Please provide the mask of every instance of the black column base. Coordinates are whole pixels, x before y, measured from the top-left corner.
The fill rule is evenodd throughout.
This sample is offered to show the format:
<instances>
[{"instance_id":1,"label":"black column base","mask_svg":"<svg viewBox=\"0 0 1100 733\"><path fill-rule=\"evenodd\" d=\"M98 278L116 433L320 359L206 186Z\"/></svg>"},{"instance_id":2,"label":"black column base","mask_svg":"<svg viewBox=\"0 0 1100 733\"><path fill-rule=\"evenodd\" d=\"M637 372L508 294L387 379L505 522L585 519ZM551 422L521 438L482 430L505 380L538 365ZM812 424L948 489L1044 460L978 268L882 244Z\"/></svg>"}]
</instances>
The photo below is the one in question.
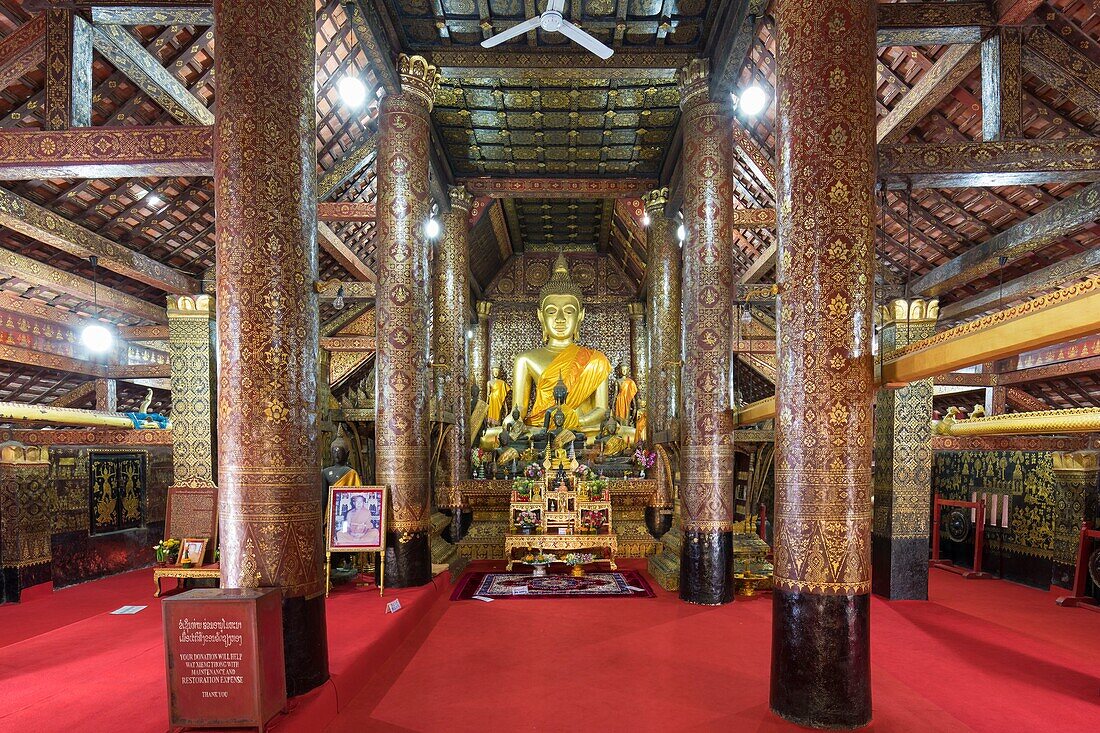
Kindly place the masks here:
<instances>
[{"instance_id":1,"label":"black column base","mask_svg":"<svg viewBox=\"0 0 1100 733\"><path fill-rule=\"evenodd\" d=\"M403 536L405 541L401 541L402 533L388 532L385 554L385 586L389 588L400 588L420 586L430 583L432 576L431 565L430 537L428 531Z\"/></svg>"},{"instance_id":2,"label":"black column base","mask_svg":"<svg viewBox=\"0 0 1100 733\"><path fill-rule=\"evenodd\" d=\"M659 539L671 529L673 515L671 510L658 507L646 507L645 513L647 528L651 535L655 538Z\"/></svg>"},{"instance_id":3,"label":"black column base","mask_svg":"<svg viewBox=\"0 0 1100 733\"><path fill-rule=\"evenodd\" d=\"M471 511L456 509L446 511L451 517L451 522L443 533L443 538L451 544L456 544L464 538L472 525L472 521L473 515Z\"/></svg>"},{"instance_id":4,"label":"black column base","mask_svg":"<svg viewBox=\"0 0 1100 733\"><path fill-rule=\"evenodd\" d=\"M711 530L707 531L684 530L681 551L679 594L681 599L690 603L705 605L716 605L732 602L734 595L734 587L731 570L732 564L732 531Z\"/></svg>"},{"instance_id":5,"label":"black column base","mask_svg":"<svg viewBox=\"0 0 1100 733\"><path fill-rule=\"evenodd\" d=\"M773 593L773 638L770 700L772 711L784 719L800 725L818 728L851 729L869 725L872 716L871 697L869 637L869 594L837 596L784 591L777 588Z\"/></svg>"},{"instance_id":6,"label":"black column base","mask_svg":"<svg viewBox=\"0 0 1100 733\"><path fill-rule=\"evenodd\" d=\"M0 603L16 603L20 602L21 594L21 586L19 569L11 567L0 568L0 591L2 591L2 595L0 595Z\"/></svg>"},{"instance_id":7,"label":"black column base","mask_svg":"<svg viewBox=\"0 0 1100 733\"><path fill-rule=\"evenodd\" d=\"M283 598L283 635L287 693L289 697L301 695L319 686L329 679L327 632L325 609L325 598L323 594L313 598L297 597Z\"/></svg>"},{"instance_id":8,"label":"black column base","mask_svg":"<svg viewBox=\"0 0 1100 733\"><path fill-rule=\"evenodd\" d=\"M872 592L892 600L928 600L928 563L930 555L928 538L896 538L874 535L872 539Z\"/></svg>"}]
</instances>

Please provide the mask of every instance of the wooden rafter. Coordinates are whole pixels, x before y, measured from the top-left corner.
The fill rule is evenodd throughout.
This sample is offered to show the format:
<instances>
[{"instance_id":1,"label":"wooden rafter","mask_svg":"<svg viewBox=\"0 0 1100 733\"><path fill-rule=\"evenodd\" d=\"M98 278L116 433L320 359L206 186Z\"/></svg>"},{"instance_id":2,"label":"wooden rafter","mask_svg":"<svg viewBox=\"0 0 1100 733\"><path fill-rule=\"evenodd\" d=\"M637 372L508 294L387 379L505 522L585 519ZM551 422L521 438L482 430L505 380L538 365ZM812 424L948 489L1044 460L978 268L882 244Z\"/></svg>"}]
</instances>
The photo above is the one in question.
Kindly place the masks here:
<instances>
[{"instance_id":1,"label":"wooden rafter","mask_svg":"<svg viewBox=\"0 0 1100 733\"><path fill-rule=\"evenodd\" d=\"M342 202L322 202L317 204L317 217L319 221L373 222L376 217L376 207L374 203Z\"/></svg>"},{"instance_id":2,"label":"wooden rafter","mask_svg":"<svg viewBox=\"0 0 1100 733\"><path fill-rule=\"evenodd\" d=\"M213 147L212 128L187 126L173 127L103 127L50 131L11 129L0 131L0 180L20 180L62 178L117 178L189 176L209 176L213 174Z\"/></svg>"},{"instance_id":3,"label":"wooden rafter","mask_svg":"<svg viewBox=\"0 0 1100 733\"><path fill-rule=\"evenodd\" d=\"M757 25L762 19L768 4L768 0L749 0L748 2L728 3L718 30L718 38L710 55L711 69L711 89L714 96L732 91L746 56L757 34ZM620 6L625 9L629 3L619 2Z\"/></svg>"},{"instance_id":4,"label":"wooden rafter","mask_svg":"<svg viewBox=\"0 0 1100 733\"><path fill-rule=\"evenodd\" d=\"M941 295L955 286L966 283L995 271L1002 266L1000 258L1015 259L1049 244L1096 219L1100 204L1100 183L1096 183L1047 208L1017 225L966 251L961 255L938 267L914 282L912 286L914 292L923 295Z\"/></svg>"},{"instance_id":5,"label":"wooden rafter","mask_svg":"<svg viewBox=\"0 0 1100 733\"><path fill-rule=\"evenodd\" d=\"M1100 66L1045 28L1037 28L1032 31L1023 47L1022 56L1024 68L1060 92L1090 114L1095 119L1100 119Z\"/></svg>"},{"instance_id":6,"label":"wooden rafter","mask_svg":"<svg viewBox=\"0 0 1100 733\"><path fill-rule=\"evenodd\" d=\"M47 10L46 14L46 34L45 45L46 61L45 96L43 113L45 128L49 130L65 130L71 127L87 127L91 125L92 87L91 69L92 61L92 33L90 25L72 10Z\"/></svg>"},{"instance_id":7,"label":"wooden rafter","mask_svg":"<svg viewBox=\"0 0 1100 733\"><path fill-rule=\"evenodd\" d=\"M1022 114L1023 100L1021 35L1018 28L1000 28L982 41L981 52L981 73L983 141L1022 138Z\"/></svg>"},{"instance_id":8,"label":"wooden rafter","mask_svg":"<svg viewBox=\"0 0 1100 733\"><path fill-rule=\"evenodd\" d=\"M317 237L319 246L331 255L355 279L371 282L377 282L376 275L343 241L330 227L322 222L318 222L317 231Z\"/></svg>"},{"instance_id":9,"label":"wooden rafter","mask_svg":"<svg viewBox=\"0 0 1100 733\"><path fill-rule=\"evenodd\" d=\"M677 69L687 65L697 54L689 52L664 51L660 52L620 49L608 60L601 60L585 52L563 52L540 48L527 51L511 48L507 51L463 50L455 49L434 50L430 55L433 63L438 66L443 78L460 78L472 76L510 80L538 80L551 71L555 80L580 80L606 79L609 75L629 71L630 79L658 81L675 79Z\"/></svg>"},{"instance_id":10,"label":"wooden rafter","mask_svg":"<svg viewBox=\"0 0 1100 733\"><path fill-rule=\"evenodd\" d=\"M360 140L320 176L317 187L318 199L322 201L328 199L344 184L353 177L360 173L363 169L374 157L377 147L377 132L364 139Z\"/></svg>"},{"instance_id":11,"label":"wooden rafter","mask_svg":"<svg viewBox=\"0 0 1100 733\"><path fill-rule=\"evenodd\" d=\"M94 282L0 247L0 272L17 277L31 284L56 292L77 297L90 302L95 299L101 307L115 310L141 320L157 323L167 323L165 308L116 290L103 286L94 287Z\"/></svg>"},{"instance_id":12,"label":"wooden rafter","mask_svg":"<svg viewBox=\"0 0 1100 733\"><path fill-rule=\"evenodd\" d=\"M462 181L473 195L500 198L577 199L634 198L642 196L657 187L657 181L653 179L625 178L507 178L495 177L491 178L470 178Z\"/></svg>"},{"instance_id":13,"label":"wooden rafter","mask_svg":"<svg viewBox=\"0 0 1100 733\"><path fill-rule=\"evenodd\" d=\"M1074 138L989 142L929 143L878 146L878 173L892 186L904 186L907 181L915 188L947 188L1026 185L1045 183L1091 182L1100 179L1100 140Z\"/></svg>"},{"instance_id":14,"label":"wooden rafter","mask_svg":"<svg viewBox=\"0 0 1100 733\"><path fill-rule=\"evenodd\" d=\"M995 0L995 11L998 23L1004 25L1011 25L1018 24L1025 20L1033 13L1043 0Z\"/></svg>"},{"instance_id":15,"label":"wooden rafter","mask_svg":"<svg viewBox=\"0 0 1100 733\"><path fill-rule=\"evenodd\" d=\"M1062 362L1020 370L998 375L998 384L1005 386L1016 385L1031 382L1044 381L1056 378L1066 378L1074 375L1091 373L1100 371L1100 355L1067 362Z\"/></svg>"},{"instance_id":16,"label":"wooden rafter","mask_svg":"<svg viewBox=\"0 0 1100 733\"><path fill-rule=\"evenodd\" d=\"M97 3L92 6L92 20L95 25L111 25L134 26L144 25L159 26L212 26L214 21L213 9L209 7L210 3L204 3L194 0L188 5L160 7L148 2L141 0L141 4L132 6L105 6Z\"/></svg>"},{"instance_id":17,"label":"wooden rafter","mask_svg":"<svg viewBox=\"0 0 1100 733\"><path fill-rule=\"evenodd\" d=\"M995 20L986 2L952 2L932 1L916 3L896 3L880 4L878 8L878 27L877 42L879 46L911 46L957 44L971 44L980 41L983 29L994 26Z\"/></svg>"},{"instance_id":18,"label":"wooden rafter","mask_svg":"<svg viewBox=\"0 0 1100 733\"><path fill-rule=\"evenodd\" d=\"M981 52L979 45L952 45L902 98L886 116L877 123L877 139L879 143L895 143L899 141L973 71L980 64Z\"/></svg>"},{"instance_id":19,"label":"wooden rafter","mask_svg":"<svg viewBox=\"0 0 1100 733\"><path fill-rule=\"evenodd\" d=\"M40 65L45 59L45 46L44 41L46 24L44 15L39 15L21 26L0 41L0 89L6 89L27 73Z\"/></svg>"},{"instance_id":20,"label":"wooden rafter","mask_svg":"<svg viewBox=\"0 0 1100 733\"><path fill-rule=\"evenodd\" d=\"M55 213L6 190L0 189L0 224L45 244L80 258L96 257L103 268L172 293L194 293L200 290L199 282L159 262L96 234Z\"/></svg>"},{"instance_id":21,"label":"wooden rafter","mask_svg":"<svg viewBox=\"0 0 1100 733\"><path fill-rule=\"evenodd\" d=\"M121 25L95 25L92 30L92 41L95 49L166 111L179 123L193 125L213 125L214 115L199 98L194 95Z\"/></svg>"}]
</instances>

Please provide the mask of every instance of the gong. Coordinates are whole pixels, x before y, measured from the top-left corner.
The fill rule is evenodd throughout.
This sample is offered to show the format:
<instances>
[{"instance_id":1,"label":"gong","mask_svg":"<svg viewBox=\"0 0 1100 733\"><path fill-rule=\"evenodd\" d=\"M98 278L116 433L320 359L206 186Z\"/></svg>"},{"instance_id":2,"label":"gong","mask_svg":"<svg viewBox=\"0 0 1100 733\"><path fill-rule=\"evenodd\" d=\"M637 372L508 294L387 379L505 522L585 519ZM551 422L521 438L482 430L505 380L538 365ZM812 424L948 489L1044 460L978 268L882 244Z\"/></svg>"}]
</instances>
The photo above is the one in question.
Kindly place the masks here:
<instances>
[{"instance_id":1,"label":"gong","mask_svg":"<svg viewBox=\"0 0 1100 733\"><path fill-rule=\"evenodd\" d=\"M966 540L970 533L971 521L968 512L960 508L956 508L947 514L944 523L949 539L960 543Z\"/></svg>"}]
</instances>

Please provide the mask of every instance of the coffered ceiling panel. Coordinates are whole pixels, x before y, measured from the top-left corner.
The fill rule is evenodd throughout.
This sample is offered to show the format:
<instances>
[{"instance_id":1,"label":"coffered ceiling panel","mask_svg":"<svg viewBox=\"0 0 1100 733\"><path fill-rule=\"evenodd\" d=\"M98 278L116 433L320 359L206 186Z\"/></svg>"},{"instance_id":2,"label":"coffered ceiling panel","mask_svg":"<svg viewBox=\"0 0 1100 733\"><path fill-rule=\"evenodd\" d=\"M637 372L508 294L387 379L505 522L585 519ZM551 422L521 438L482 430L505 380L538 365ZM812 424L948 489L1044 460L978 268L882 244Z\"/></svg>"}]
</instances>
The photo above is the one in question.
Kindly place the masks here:
<instances>
[{"instance_id":1,"label":"coffered ceiling panel","mask_svg":"<svg viewBox=\"0 0 1100 733\"><path fill-rule=\"evenodd\" d=\"M492 78L445 79L438 96L434 116L457 176L465 177L491 175L629 175L656 176L678 120L678 93L673 81L614 79L533 82Z\"/></svg>"},{"instance_id":2,"label":"coffered ceiling panel","mask_svg":"<svg viewBox=\"0 0 1100 733\"><path fill-rule=\"evenodd\" d=\"M603 223L604 202L599 200L567 200L517 199L514 206L524 251L584 251L595 252Z\"/></svg>"}]
</instances>

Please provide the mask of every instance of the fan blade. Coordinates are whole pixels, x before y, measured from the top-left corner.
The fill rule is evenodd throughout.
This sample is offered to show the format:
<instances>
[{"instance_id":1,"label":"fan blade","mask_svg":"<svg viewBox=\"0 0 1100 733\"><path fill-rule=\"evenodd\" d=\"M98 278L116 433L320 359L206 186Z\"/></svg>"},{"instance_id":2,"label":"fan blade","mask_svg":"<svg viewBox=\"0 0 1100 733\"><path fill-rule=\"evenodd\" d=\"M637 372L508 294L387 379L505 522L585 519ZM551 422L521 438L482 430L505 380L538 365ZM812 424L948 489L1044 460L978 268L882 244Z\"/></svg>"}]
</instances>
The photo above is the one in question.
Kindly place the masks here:
<instances>
[{"instance_id":1,"label":"fan blade","mask_svg":"<svg viewBox=\"0 0 1100 733\"><path fill-rule=\"evenodd\" d=\"M563 13L566 2L566 0L548 0L547 5L545 9L547 11L556 11Z\"/></svg>"},{"instance_id":2,"label":"fan blade","mask_svg":"<svg viewBox=\"0 0 1100 733\"><path fill-rule=\"evenodd\" d=\"M607 46L580 28L563 18L559 32L599 57L605 60L611 57L614 52L611 48Z\"/></svg>"},{"instance_id":3,"label":"fan blade","mask_svg":"<svg viewBox=\"0 0 1100 733\"><path fill-rule=\"evenodd\" d=\"M537 29L540 25L541 17L537 16L527 20L500 33L482 41L481 46L486 48L490 48L522 35L532 30Z\"/></svg>"}]
</instances>

